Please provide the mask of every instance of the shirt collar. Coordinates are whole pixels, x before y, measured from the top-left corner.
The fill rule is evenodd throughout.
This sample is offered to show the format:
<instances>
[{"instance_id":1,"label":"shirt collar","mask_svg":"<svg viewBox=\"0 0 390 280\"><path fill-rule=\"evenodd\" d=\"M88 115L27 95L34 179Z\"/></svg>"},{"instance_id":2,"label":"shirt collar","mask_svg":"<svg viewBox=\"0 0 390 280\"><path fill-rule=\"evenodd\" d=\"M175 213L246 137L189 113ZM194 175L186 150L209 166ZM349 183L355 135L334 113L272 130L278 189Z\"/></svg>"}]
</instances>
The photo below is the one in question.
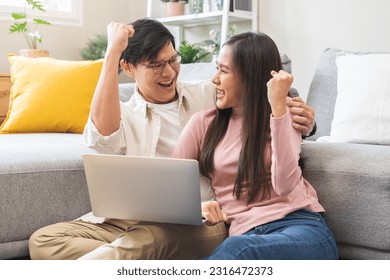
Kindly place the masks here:
<instances>
[{"instance_id":1,"label":"shirt collar","mask_svg":"<svg viewBox=\"0 0 390 280\"><path fill-rule=\"evenodd\" d=\"M146 118L148 110L147 103L144 99L142 95L139 93L138 86L139 85L135 84L134 91L134 96L136 107L141 113L144 118Z\"/></svg>"},{"instance_id":2,"label":"shirt collar","mask_svg":"<svg viewBox=\"0 0 390 280\"><path fill-rule=\"evenodd\" d=\"M141 111L144 118L146 118L150 112L151 108L149 108L148 104L145 100L143 96L139 93L138 86L139 85L135 84L134 91L134 96L137 108ZM182 87L183 87L181 83L178 80L176 84L176 89L178 96L179 104L179 108L182 106L187 106L187 99L183 93Z\"/></svg>"},{"instance_id":3,"label":"shirt collar","mask_svg":"<svg viewBox=\"0 0 390 280\"><path fill-rule=\"evenodd\" d=\"M185 92L182 90L183 86L181 82L177 81L176 84L176 90L178 94L179 104L179 108L184 105L185 106L189 105L187 103L187 99L184 94L183 92Z\"/></svg>"}]
</instances>

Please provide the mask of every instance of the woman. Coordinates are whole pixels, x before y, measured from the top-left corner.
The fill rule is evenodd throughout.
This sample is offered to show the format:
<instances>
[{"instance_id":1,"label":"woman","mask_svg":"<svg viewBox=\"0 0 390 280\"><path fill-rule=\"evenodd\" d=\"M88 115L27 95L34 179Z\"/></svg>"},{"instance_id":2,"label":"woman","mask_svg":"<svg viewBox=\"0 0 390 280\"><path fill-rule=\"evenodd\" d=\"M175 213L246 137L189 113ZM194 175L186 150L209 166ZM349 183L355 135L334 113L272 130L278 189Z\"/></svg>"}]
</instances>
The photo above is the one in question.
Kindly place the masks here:
<instances>
[{"instance_id":1,"label":"woman","mask_svg":"<svg viewBox=\"0 0 390 280\"><path fill-rule=\"evenodd\" d=\"M279 52L274 42L265 34L247 32L230 37L221 50L217 62L217 72L213 78L213 82L216 86L216 108L203 111L194 115L185 128L173 153L174 157L197 159L199 162L201 174L210 180L215 194L216 201L205 202L201 207L207 224L214 225L224 221L229 227L229 236L212 254L208 259L337 259L336 243L322 216L324 210L318 201L317 195L314 189L303 177L298 163L300 150L301 134L292 127L292 119L286 104L290 99L286 96L294 78L282 69Z\"/></svg>"}]
</instances>

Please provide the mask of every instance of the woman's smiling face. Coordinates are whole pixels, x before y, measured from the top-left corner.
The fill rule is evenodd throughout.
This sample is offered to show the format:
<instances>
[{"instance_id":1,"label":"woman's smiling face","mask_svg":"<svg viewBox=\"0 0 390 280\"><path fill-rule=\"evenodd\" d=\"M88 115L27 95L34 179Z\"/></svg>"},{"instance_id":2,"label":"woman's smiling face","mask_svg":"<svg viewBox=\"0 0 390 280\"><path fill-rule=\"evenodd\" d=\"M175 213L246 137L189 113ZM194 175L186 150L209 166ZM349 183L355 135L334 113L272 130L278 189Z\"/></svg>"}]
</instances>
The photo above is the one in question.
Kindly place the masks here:
<instances>
[{"instance_id":1,"label":"woman's smiling face","mask_svg":"<svg viewBox=\"0 0 390 280\"><path fill-rule=\"evenodd\" d=\"M216 86L216 106L220 109L224 109L236 107L241 107L241 99L243 88L241 80L234 70L234 66L232 62L232 52L230 46L225 46L221 48L217 61L217 72L214 76L212 81Z\"/></svg>"}]
</instances>

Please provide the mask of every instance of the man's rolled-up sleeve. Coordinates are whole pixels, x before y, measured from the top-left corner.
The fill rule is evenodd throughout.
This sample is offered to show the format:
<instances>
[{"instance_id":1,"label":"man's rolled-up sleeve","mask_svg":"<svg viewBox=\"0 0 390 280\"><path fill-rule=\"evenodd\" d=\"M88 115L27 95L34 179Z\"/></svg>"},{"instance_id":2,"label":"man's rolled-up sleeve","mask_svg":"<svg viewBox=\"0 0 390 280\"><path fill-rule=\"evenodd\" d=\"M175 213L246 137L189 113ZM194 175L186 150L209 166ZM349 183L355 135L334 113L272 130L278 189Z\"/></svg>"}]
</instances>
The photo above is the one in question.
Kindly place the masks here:
<instances>
[{"instance_id":1,"label":"man's rolled-up sleeve","mask_svg":"<svg viewBox=\"0 0 390 280\"><path fill-rule=\"evenodd\" d=\"M83 132L83 141L86 146L95 150L100 153L107 154L125 154L126 147L124 133L123 125L121 120L119 128L114 132L110 135L106 136L101 135L91 119L89 118Z\"/></svg>"}]
</instances>

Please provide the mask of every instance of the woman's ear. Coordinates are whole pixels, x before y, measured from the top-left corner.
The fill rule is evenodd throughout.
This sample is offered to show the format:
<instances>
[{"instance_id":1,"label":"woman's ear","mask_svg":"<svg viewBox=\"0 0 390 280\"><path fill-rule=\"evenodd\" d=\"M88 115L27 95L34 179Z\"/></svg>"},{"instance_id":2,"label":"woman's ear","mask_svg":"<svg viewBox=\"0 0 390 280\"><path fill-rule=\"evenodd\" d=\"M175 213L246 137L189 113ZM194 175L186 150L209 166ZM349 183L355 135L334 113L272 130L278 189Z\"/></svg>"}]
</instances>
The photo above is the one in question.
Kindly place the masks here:
<instances>
[{"instance_id":1,"label":"woman's ear","mask_svg":"<svg viewBox=\"0 0 390 280\"><path fill-rule=\"evenodd\" d=\"M135 77L134 78L133 65L129 63L127 63L123 60L125 59L121 59L120 61L120 65L123 70L126 74L128 76L134 79Z\"/></svg>"}]
</instances>

